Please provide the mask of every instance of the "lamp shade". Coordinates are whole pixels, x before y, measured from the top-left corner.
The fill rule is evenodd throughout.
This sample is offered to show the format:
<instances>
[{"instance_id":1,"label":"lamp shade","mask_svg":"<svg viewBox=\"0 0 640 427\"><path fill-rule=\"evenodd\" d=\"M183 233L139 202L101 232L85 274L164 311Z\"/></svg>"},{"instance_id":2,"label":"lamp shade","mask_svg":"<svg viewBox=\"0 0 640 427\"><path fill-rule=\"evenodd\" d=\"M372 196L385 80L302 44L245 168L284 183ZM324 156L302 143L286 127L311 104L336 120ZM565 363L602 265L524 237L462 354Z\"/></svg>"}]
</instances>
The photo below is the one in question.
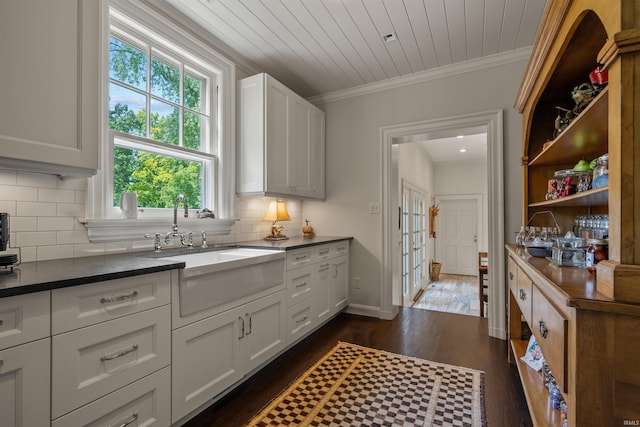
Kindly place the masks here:
<instances>
[{"instance_id":1,"label":"lamp shade","mask_svg":"<svg viewBox=\"0 0 640 427\"><path fill-rule=\"evenodd\" d=\"M291 219L287 211L285 202L281 200L277 201L272 201L269 206L269 208L266 214L263 219L266 221L286 221Z\"/></svg>"}]
</instances>

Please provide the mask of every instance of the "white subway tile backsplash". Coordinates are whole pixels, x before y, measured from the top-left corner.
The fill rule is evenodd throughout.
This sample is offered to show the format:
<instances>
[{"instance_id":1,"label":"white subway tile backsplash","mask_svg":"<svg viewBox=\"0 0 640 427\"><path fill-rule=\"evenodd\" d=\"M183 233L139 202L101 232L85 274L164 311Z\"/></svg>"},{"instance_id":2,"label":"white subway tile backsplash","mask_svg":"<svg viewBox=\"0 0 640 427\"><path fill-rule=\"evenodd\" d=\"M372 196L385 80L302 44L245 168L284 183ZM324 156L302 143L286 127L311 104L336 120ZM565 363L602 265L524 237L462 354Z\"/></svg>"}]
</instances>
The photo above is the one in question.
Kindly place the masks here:
<instances>
[{"instance_id":1,"label":"white subway tile backsplash","mask_svg":"<svg viewBox=\"0 0 640 427\"><path fill-rule=\"evenodd\" d=\"M37 217L37 231L62 231L60 230L68 231L74 229L74 218L68 217Z\"/></svg>"},{"instance_id":2,"label":"white subway tile backsplash","mask_svg":"<svg viewBox=\"0 0 640 427\"><path fill-rule=\"evenodd\" d=\"M90 242L88 237L86 231L57 231L57 244L89 244Z\"/></svg>"},{"instance_id":3,"label":"white subway tile backsplash","mask_svg":"<svg viewBox=\"0 0 640 427\"><path fill-rule=\"evenodd\" d=\"M0 184L5 185L16 185L17 183L17 173L16 171L6 170L0 170Z\"/></svg>"},{"instance_id":4,"label":"white subway tile backsplash","mask_svg":"<svg viewBox=\"0 0 640 427\"><path fill-rule=\"evenodd\" d=\"M57 208L56 203L32 202L25 202L17 201L16 216L56 216Z\"/></svg>"},{"instance_id":5,"label":"white subway tile backsplash","mask_svg":"<svg viewBox=\"0 0 640 427\"><path fill-rule=\"evenodd\" d=\"M16 232L16 246L20 247L29 246L38 246L56 245L56 231L49 231L45 232Z\"/></svg>"},{"instance_id":6,"label":"white subway tile backsplash","mask_svg":"<svg viewBox=\"0 0 640 427\"><path fill-rule=\"evenodd\" d=\"M45 174L25 172L19 171L17 174L17 184L21 186L30 187L57 188L59 179L56 175Z\"/></svg>"},{"instance_id":7,"label":"white subway tile backsplash","mask_svg":"<svg viewBox=\"0 0 640 427\"><path fill-rule=\"evenodd\" d=\"M0 212L8 212L11 216L11 246L21 248L23 262L50 259L102 255L108 253L117 253L153 250L153 241L141 239L124 242L116 242L95 244L90 243L85 226L77 220L85 217L85 208L87 179L61 179L53 175L0 170ZM215 236L208 236L208 244L230 244L236 242L261 239L269 233L271 222L262 220L273 197L236 197L235 217L241 219L234 226L229 235ZM289 236L301 235L301 227L304 221L301 217L302 201L286 199L287 208L292 220L282 222L285 234ZM200 244L196 235L196 245Z\"/></svg>"},{"instance_id":8,"label":"white subway tile backsplash","mask_svg":"<svg viewBox=\"0 0 640 427\"><path fill-rule=\"evenodd\" d=\"M85 217L85 204L67 203L57 203L57 216L81 217Z\"/></svg>"},{"instance_id":9,"label":"white subway tile backsplash","mask_svg":"<svg viewBox=\"0 0 640 427\"><path fill-rule=\"evenodd\" d=\"M69 258L74 258L74 249L73 245L52 245L50 246L37 246L37 257L38 261L47 260Z\"/></svg>"},{"instance_id":10,"label":"white subway tile backsplash","mask_svg":"<svg viewBox=\"0 0 640 427\"><path fill-rule=\"evenodd\" d=\"M75 203L75 190L59 189L54 189L38 188L38 201L43 202L70 203L72 204Z\"/></svg>"},{"instance_id":11,"label":"white subway tile backsplash","mask_svg":"<svg viewBox=\"0 0 640 427\"><path fill-rule=\"evenodd\" d=\"M37 188L23 187L18 186L14 185L0 185L0 200L19 201L38 201L38 192Z\"/></svg>"}]
</instances>

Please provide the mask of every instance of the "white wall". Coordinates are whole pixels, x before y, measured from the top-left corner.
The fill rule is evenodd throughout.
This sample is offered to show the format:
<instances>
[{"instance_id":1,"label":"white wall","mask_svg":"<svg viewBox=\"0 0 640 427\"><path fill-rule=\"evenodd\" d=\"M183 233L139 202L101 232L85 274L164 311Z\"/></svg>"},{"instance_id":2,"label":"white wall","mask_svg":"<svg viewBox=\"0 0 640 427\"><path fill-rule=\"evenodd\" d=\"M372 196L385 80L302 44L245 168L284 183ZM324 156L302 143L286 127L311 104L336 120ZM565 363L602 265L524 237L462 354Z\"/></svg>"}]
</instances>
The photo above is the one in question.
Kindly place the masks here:
<instances>
[{"instance_id":1,"label":"white wall","mask_svg":"<svg viewBox=\"0 0 640 427\"><path fill-rule=\"evenodd\" d=\"M312 219L320 234L350 235L354 237L351 254L351 277L360 276L362 289L357 292L351 287L351 303L367 307L380 307L382 240L381 216L367 213L369 202L381 202L381 166L380 127L499 109L504 110L505 235L508 240L519 229L521 202L521 117L512 106L528 61L520 60L513 63L475 71L327 103L319 106L326 112L327 159L326 202L304 202L302 216Z\"/></svg>"},{"instance_id":2,"label":"white wall","mask_svg":"<svg viewBox=\"0 0 640 427\"><path fill-rule=\"evenodd\" d=\"M435 192L436 196L458 195L482 195L482 229L481 238L478 243L478 251L488 251L488 186L487 165L487 161L466 161L464 162L441 163L435 164Z\"/></svg>"}]
</instances>

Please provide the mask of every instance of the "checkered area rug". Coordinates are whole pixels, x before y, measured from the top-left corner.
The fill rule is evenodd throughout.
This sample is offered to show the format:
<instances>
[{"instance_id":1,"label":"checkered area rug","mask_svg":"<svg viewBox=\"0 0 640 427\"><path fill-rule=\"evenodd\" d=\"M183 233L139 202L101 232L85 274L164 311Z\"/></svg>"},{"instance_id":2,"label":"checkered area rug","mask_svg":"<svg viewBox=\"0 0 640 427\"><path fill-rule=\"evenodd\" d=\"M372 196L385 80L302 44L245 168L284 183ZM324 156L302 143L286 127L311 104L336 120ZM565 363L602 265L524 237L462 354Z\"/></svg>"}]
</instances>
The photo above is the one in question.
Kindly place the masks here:
<instances>
[{"instance_id":1,"label":"checkered area rug","mask_svg":"<svg viewBox=\"0 0 640 427\"><path fill-rule=\"evenodd\" d=\"M250 421L249 426L467 426L486 426L484 402L484 373L480 371L413 358L341 342L306 372Z\"/></svg>"}]
</instances>

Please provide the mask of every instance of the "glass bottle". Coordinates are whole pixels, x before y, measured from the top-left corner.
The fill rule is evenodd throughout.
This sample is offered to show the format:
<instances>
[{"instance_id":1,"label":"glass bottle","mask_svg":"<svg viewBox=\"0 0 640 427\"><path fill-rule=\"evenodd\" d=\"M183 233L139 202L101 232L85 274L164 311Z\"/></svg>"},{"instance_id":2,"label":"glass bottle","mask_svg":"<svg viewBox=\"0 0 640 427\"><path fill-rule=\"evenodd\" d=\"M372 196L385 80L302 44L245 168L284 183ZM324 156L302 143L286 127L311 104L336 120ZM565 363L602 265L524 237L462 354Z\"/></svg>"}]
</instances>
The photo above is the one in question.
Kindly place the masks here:
<instances>
[{"instance_id":1,"label":"glass bottle","mask_svg":"<svg viewBox=\"0 0 640 427\"><path fill-rule=\"evenodd\" d=\"M517 233L516 238L516 246L520 247L524 246L524 241L526 234L525 226L521 226L520 231Z\"/></svg>"}]
</instances>

